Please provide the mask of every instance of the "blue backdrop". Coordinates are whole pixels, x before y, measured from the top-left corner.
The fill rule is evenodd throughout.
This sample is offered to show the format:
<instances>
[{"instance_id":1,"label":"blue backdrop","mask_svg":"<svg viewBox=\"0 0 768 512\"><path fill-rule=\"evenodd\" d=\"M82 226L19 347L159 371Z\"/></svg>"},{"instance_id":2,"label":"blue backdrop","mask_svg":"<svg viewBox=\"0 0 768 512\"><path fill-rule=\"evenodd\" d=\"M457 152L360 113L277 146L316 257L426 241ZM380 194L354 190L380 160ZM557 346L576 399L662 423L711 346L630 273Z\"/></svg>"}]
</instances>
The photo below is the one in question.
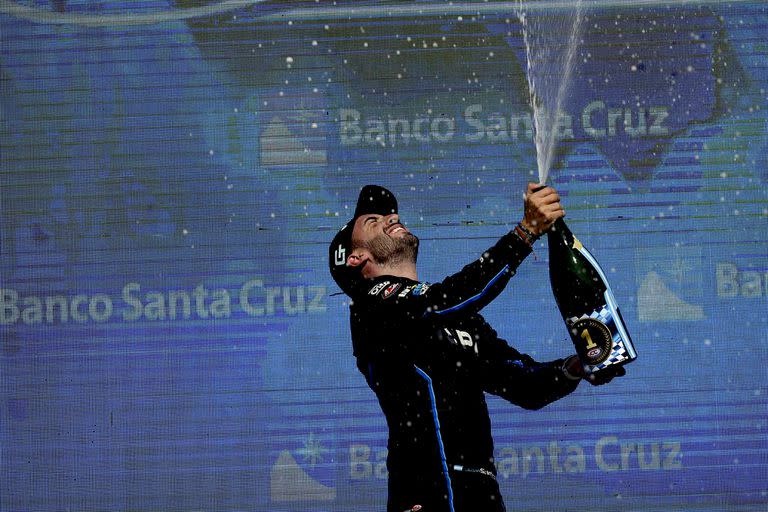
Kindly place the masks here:
<instances>
[{"instance_id":1,"label":"blue backdrop","mask_svg":"<svg viewBox=\"0 0 768 512\"><path fill-rule=\"evenodd\" d=\"M361 185L378 182L398 194L403 220L422 240L420 277L434 282L471 260L520 219L524 184L536 180L523 36L513 2L260 1L0 1L0 510L327 511L383 510L386 497L386 425L373 395L353 365L346 302L326 271L327 243L351 214ZM602 388L587 387L541 411L524 411L490 398L500 485L511 510L764 510L768 500L768 445L766 367L768 327L768 9L764 2L634 2L590 2L574 75L561 115L560 149L549 180L562 194L569 224L607 271L640 356L622 379ZM517 349L547 360L574 352L549 289L546 244L542 241L502 296L486 310L486 317ZM526 2L543 26L570 15L555 2Z\"/></svg>"}]
</instances>

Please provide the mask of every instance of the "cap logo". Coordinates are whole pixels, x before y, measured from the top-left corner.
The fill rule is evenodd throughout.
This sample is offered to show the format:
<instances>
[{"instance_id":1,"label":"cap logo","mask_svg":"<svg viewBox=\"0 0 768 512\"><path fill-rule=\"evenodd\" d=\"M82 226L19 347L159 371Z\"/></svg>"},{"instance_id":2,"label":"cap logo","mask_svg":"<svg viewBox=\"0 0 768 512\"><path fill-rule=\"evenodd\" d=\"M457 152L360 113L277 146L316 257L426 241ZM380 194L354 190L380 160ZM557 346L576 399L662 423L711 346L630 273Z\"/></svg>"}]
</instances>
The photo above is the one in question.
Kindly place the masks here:
<instances>
[{"instance_id":1,"label":"cap logo","mask_svg":"<svg viewBox=\"0 0 768 512\"><path fill-rule=\"evenodd\" d=\"M346 263L346 251L343 245L344 244L340 244L334 253L334 262L336 266L345 265Z\"/></svg>"}]
</instances>

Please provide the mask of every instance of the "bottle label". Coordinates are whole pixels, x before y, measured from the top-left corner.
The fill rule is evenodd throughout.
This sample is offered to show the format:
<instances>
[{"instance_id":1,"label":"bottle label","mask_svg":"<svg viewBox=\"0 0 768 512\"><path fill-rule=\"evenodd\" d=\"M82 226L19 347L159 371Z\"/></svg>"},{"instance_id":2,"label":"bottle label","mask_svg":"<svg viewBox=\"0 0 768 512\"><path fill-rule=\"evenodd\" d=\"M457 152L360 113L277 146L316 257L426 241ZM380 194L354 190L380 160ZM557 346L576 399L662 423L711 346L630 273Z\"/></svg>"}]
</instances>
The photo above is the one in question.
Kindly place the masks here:
<instances>
[{"instance_id":1,"label":"bottle label","mask_svg":"<svg viewBox=\"0 0 768 512\"><path fill-rule=\"evenodd\" d=\"M607 325L599 319L590 316L586 316L572 321L570 328L571 334L575 344L581 360L583 364L596 365L604 362L611 355L613 337L611 331Z\"/></svg>"},{"instance_id":2,"label":"bottle label","mask_svg":"<svg viewBox=\"0 0 768 512\"><path fill-rule=\"evenodd\" d=\"M588 374L596 372L608 366L622 363L632 360L636 357L632 346L611 293L608 290L605 294L606 302L605 306L581 317L572 317L566 320L574 344L585 370Z\"/></svg>"}]
</instances>

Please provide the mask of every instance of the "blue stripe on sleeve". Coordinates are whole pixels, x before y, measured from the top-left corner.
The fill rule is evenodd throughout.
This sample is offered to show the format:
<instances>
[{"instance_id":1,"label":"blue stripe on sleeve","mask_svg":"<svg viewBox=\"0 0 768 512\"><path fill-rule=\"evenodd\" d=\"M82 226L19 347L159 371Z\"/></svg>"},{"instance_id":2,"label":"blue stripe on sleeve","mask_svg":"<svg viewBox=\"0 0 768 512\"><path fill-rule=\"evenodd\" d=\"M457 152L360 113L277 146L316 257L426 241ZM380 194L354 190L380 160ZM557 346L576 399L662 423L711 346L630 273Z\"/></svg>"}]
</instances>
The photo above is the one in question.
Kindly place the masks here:
<instances>
[{"instance_id":1,"label":"blue stripe on sleeve","mask_svg":"<svg viewBox=\"0 0 768 512\"><path fill-rule=\"evenodd\" d=\"M476 301L482 298L495 283L501 278L503 274L509 271L509 265L505 265L498 274L494 276L479 293L452 307L439 311L431 312L435 314L444 314L459 310Z\"/></svg>"}]
</instances>

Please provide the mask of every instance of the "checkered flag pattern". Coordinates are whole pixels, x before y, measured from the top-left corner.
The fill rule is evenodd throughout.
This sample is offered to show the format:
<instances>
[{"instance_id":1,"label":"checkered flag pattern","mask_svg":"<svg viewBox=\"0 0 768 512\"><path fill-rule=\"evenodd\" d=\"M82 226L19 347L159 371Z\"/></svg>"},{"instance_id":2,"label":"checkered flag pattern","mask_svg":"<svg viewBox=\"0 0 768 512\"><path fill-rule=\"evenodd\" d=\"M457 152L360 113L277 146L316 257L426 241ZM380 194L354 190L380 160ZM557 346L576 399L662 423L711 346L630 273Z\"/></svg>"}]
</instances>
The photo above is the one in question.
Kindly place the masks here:
<instances>
[{"instance_id":1,"label":"checkered flag pattern","mask_svg":"<svg viewBox=\"0 0 768 512\"><path fill-rule=\"evenodd\" d=\"M596 365L585 365L585 371L588 373L594 373L614 364L620 363L629 359L629 355L619 333L616 328L611 311L607 306L603 306L600 310L593 311L590 315L584 315L580 317L571 317L568 321L569 325L573 325L577 321L586 318L592 318L597 320L606 325L610 330L612 337L612 347L610 356L604 361Z\"/></svg>"}]
</instances>

